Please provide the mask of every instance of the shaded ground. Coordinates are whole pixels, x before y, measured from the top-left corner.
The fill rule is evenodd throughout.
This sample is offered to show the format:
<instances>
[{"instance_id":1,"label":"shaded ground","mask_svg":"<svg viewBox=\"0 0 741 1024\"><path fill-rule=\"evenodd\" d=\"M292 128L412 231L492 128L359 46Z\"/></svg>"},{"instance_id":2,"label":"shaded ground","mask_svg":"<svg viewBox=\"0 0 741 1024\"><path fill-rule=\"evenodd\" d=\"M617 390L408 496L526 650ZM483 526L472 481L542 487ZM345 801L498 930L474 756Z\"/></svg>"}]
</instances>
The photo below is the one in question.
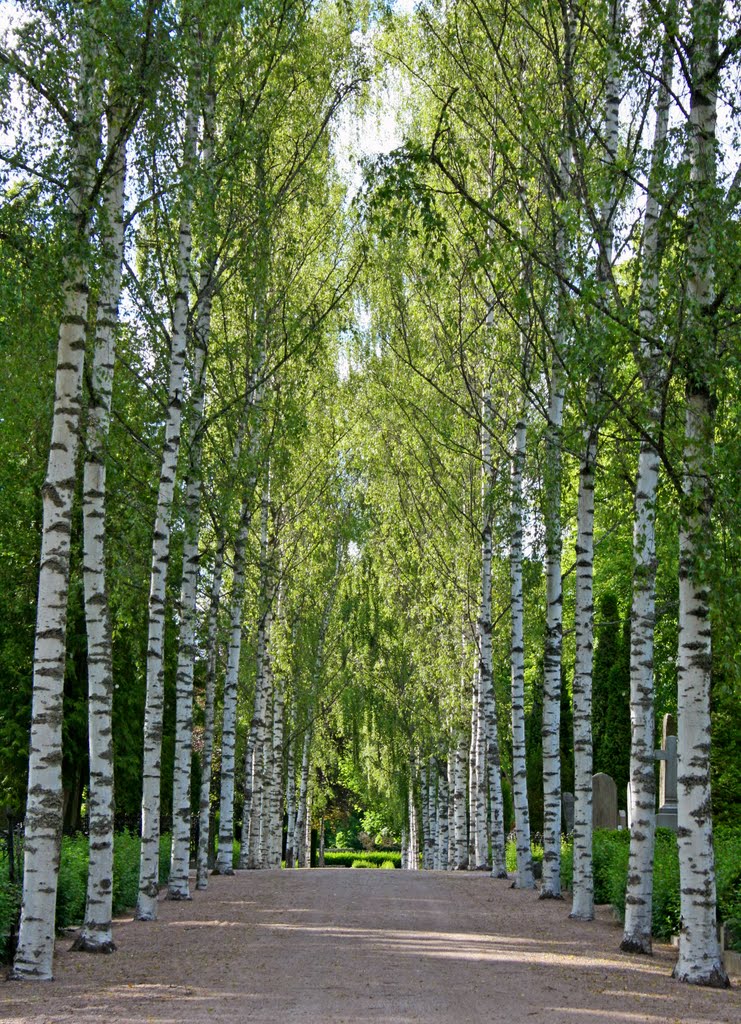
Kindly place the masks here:
<instances>
[{"instance_id":1,"label":"shaded ground","mask_svg":"<svg viewBox=\"0 0 741 1024\"><path fill-rule=\"evenodd\" d=\"M69 952L70 938L59 940L54 983L0 982L0 1023L5 1024L185 1024L253 1022L257 1024L316 1024L350 1022L477 1024L605 1024L609 1022L741 1024L741 990L711 991L678 984L669 978L675 952L662 946L652 960L617 953L620 932L605 910L590 925L569 921L567 903L545 902L484 875L340 869L244 872L228 878L216 877L189 903L162 902L156 924L120 920L113 931L119 951L108 957Z\"/></svg>"}]
</instances>

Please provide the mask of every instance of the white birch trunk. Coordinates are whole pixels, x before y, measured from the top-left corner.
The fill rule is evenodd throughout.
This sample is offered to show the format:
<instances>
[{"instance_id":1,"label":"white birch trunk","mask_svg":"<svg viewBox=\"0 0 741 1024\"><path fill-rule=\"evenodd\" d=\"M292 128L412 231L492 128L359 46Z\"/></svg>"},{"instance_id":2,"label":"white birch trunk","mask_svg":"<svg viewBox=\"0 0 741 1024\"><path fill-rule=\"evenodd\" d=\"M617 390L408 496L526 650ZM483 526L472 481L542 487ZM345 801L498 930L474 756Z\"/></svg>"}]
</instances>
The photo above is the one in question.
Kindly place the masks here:
<instances>
[{"instance_id":1,"label":"white birch trunk","mask_svg":"<svg viewBox=\"0 0 741 1024\"><path fill-rule=\"evenodd\" d=\"M414 871L419 870L419 834L418 815L415 790L415 762L413 757L410 762L408 781L408 810L409 836L407 852L407 869Z\"/></svg>"},{"instance_id":2,"label":"white birch trunk","mask_svg":"<svg viewBox=\"0 0 741 1024\"><path fill-rule=\"evenodd\" d=\"M244 600L246 551L250 514L248 505L243 505L240 518L240 525L234 551L233 584L230 617L230 636L223 692L221 754L219 841L214 873L224 875L233 874L234 798L237 690L242 638L242 621Z\"/></svg>"},{"instance_id":3,"label":"white birch trunk","mask_svg":"<svg viewBox=\"0 0 741 1024\"><path fill-rule=\"evenodd\" d=\"M168 899L190 899L189 879L191 818L191 779L193 712L193 682L196 653L197 598L199 563L199 533L202 486L202 437L205 396L205 374L211 322L212 291L216 260L211 255L205 261L200 273L193 335L194 349L190 436L190 464L184 504L184 536L180 606L181 612L181 625L176 678L176 711L172 806L173 814L170 873L168 885ZM215 95L210 89L204 97L203 142L201 156L202 167L208 175L213 159L213 130Z\"/></svg>"},{"instance_id":4,"label":"white birch trunk","mask_svg":"<svg viewBox=\"0 0 741 1024\"><path fill-rule=\"evenodd\" d=\"M479 723L478 706L478 689L477 678L475 678L471 690L470 715L470 737L468 755L468 824L467 847L467 869L475 870L477 863L476 856L477 852L476 848L478 817L478 766L477 762L478 746L478 727Z\"/></svg>"},{"instance_id":5,"label":"white birch trunk","mask_svg":"<svg viewBox=\"0 0 741 1024\"><path fill-rule=\"evenodd\" d=\"M594 419L600 389L598 369L594 371L587 392L587 413L588 423L584 431L584 448L580 469L577 519L575 628L576 636L576 654L573 693L573 724L575 775L573 849L573 896L571 918L591 921L594 917L594 889L592 859L592 695L593 631L594 495L598 432ZM622 24L621 0L610 0L604 133L605 161L610 178L600 215L597 278L602 290L602 302L608 304L607 288L612 266L616 184L613 170L617 154L620 93L620 72L617 52Z\"/></svg>"},{"instance_id":6,"label":"white birch trunk","mask_svg":"<svg viewBox=\"0 0 741 1024\"><path fill-rule=\"evenodd\" d=\"M294 850L295 844L296 809L295 747L295 725L292 720L288 745L287 760L286 805L287 828L286 835L286 868L293 868L295 864Z\"/></svg>"},{"instance_id":7,"label":"white birch trunk","mask_svg":"<svg viewBox=\"0 0 741 1024\"><path fill-rule=\"evenodd\" d=\"M652 953L652 917L653 869L656 811L654 755L655 741L654 685L653 670L654 648L656 561L655 513L659 473L659 456L650 439L643 437L638 459L634 513L633 548L633 589L631 619L630 689L631 735L629 814L631 832L623 940L621 946L622 951L648 954ZM664 56L657 100L656 118L643 235L643 258L640 304L642 374L644 391L648 400L650 430L658 426L660 415L660 390L664 374L659 355L651 339L655 330L659 282L659 222L661 207L658 196L666 147L674 52L671 37L664 42Z\"/></svg>"},{"instance_id":8,"label":"white birch trunk","mask_svg":"<svg viewBox=\"0 0 741 1024\"><path fill-rule=\"evenodd\" d=\"M487 805L488 783L488 758L487 754L488 738L488 730L481 678L477 672L476 684L477 702L477 745L476 768L476 811L475 864L476 870L487 870L489 866L489 827Z\"/></svg>"},{"instance_id":9,"label":"white birch trunk","mask_svg":"<svg viewBox=\"0 0 741 1024\"><path fill-rule=\"evenodd\" d=\"M460 736L456 745L454 761L454 772L452 796L453 806L453 870L465 870L467 865L466 774L467 752L467 742L465 736Z\"/></svg>"},{"instance_id":10,"label":"white birch trunk","mask_svg":"<svg viewBox=\"0 0 741 1024\"><path fill-rule=\"evenodd\" d=\"M517 864L515 886L522 889L534 889L527 784L525 734L524 625L524 608L522 566L523 526L523 479L526 450L527 425L522 417L515 427L515 445L512 463L512 532L510 542L511 616L511 642L510 646L511 686L512 772Z\"/></svg>"},{"instance_id":11,"label":"white birch trunk","mask_svg":"<svg viewBox=\"0 0 741 1024\"><path fill-rule=\"evenodd\" d=\"M251 752L251 790L249 794L245 793L245 808L249 807L249 822L245 811L243 826L243 848L246 840L247 852L246 868L255 869L264 866L261 836L263 825L263 795L266 782L266 760L270 757L267 749L269 696L270 680L269 649L274 588L273 569L269 541L269 480L263 492L261 507L261 614L258 630L257 665L254 706L250 732L252 751L247 750L246 759Z\"/></svg>"},{"instance_id":12,"label":"white birch trunk","mask_svg":"<svg viewBox=\"0 0 741 1024\"><path fill-rule=\"evenodd\" d=\"M272 747L274 716L274 703L273 680L270 658L268 654L266 666L267 712L265 718L265 736L262 744L260 761L262 768L262 777L260 787L260 800L258 812L259 828L255 833L258 837L257 850L254 867L261 869L268 867L267 858L269 842L270 804L271 800L270 787L273 764L273 751Z\"/></svg>"},{"instance_id":13,"label":"white birch trunk","mask_svg":"<svg viewBox=\"0 0 741 1024\"><path fill-rule=\"evenodd\" d=\"M501 764L498 734L498 720L493 684L490 676L487 682L482 679L482 700L485 718L486 743L491 827L491 877L507 878L503 799L501 780Z\"/></svg>"},{"instance_id":14,"label":"white birch trunk","mask_svg":"<svg viewBox=\"0 0 741 1024\"><path fill-rule=\"evenodd\" d=\"M281 868L283 813L283 788L282 784L283 772L284 696L283 681L274 680L274 691L273 731L272 744L272 768L270 810L270 841L267 867L274 868Z\"/></svg>"},{"instance_id":15,"label":"white birch trunk","mask_svg":"<svg viewBox=\"0 0 741 1024\"><path fill-rule=\"evenodd\" d=\"M303 866L311 867L311 835L312 831L311 824L312 820L311 793L307 781L306 808L303 841Z\"/></svg>"},{"instance_id":16,"label":"white birch trunk","mask_svg":"<svg viewBox=\"0 0 741 1024\"><path fill-rule=\"evenodd\" d=\"M593 600L593 556L594 480L597 451L597 434L595 430L587 430L585 439L586 449L580 469L577 518L575 623L576 631L576 657L573 690L574 780L573 879L571 918L587 921L594 918L594 889L592 863L592 729Z\"/></svg>"},{"instance_id":17,"label":"white birch trunk","mask_svg":"<svg viewBox=\"0 0 741 1024\"><path fill-rule=\"evenodd\" d=\"M166 585L170 551L171 517L179 453L187 334L188 300L192 239L191 226L192 192L189 179L194 164L197 136L196 89L191 86L186 117L186 134L183 162L184 195L179 230L177 288L174 305L165 436L159 482L156 517L154 526L150 583L142 780L142 830L138 900L135 915L137 920L155 920L157 916L157 897L159 885L159 857L162 729L164 706L164 633L166 602Z\"/></svg>"},{"instance_id":18,"label":"white birch trunk","mask_svg":"<svg viewBox=\"0 0 741 1024\"><path fill-rule=\"evenodd\" d=\"M310 759L311 733L309 725L307 724L304 732L298 804L295 829L293 861L297 867L307 867L306 850L306 834L308 819L308 790Z\"/></svg>"},{"instance_id":19,"label":"white birch trunk","mask_svg":"<svg viewBox=\"0 0 741 1024\"><path fill-rule=\"evenodd\" d=\"M423 850L422 853L422 865L423 869L428 870L432 867L432 836L430 826L430 802L429 769L426 763L422 770L421 777L422 821Z\"/></svg>"},{"instance_id":20,"label":"white birch trunk","mask_svg":"<svg viewBox=\"0 0 741 1024\"><path fill-rule=\"evenodd\" d=\"M555 348L551 357L549 403L546 436L546 463L544 468L546 575L546 633L544 657L544 682L542 727L544 816L542 877L540 898L562 899L560 874L561 805L560 719L563 594L561 572L562 544L561 513L562 463L561 439L563 418L564 390L561 356L566 344L565 317L560 297ZM567 143L560 153L560 191L563 197L568 193L572 155L571 148ZM566 245L563 227L559 227L557 234L558 260L565 263ZM565 50L570 61L571 44L568 38Z\"/></svg>"},{"instance_id":21,"label":"white birch trunk","mask_svg":"<svg viewBox=\"0 0 741 1024\"><path fill-rule=\"evenodd\" d=\"M449 824L448 771L447 762L438 765L437 796L437 807L436 814L438 826L438 838L435 850L435 870L449 870L448 860L449 850Z\"/></svg>"},{"instance_id":22,"label":"white birch trunk","mask_svg":"<svg viewBox=\"0 0 741 1024\"><path fill-rule=\"evenodd\" d=\"M714 428L714 396L711 375L715 353L711 307L715 297L712 222L714 207L711 193L716 184L717 63L720 8L719 0L694 0L691 11L692 34L690 132L691 192L687 295L689 307L686 327L687 361L683 494L679 539L678 764L678 831L681 921L678 959L673 975L680 981L721 988L730 984L723 963L716 926L717 901L712 830L710 775L710 694L712 666L710 598L707 578L708 538L712 536L712 452Z\"/></svg>"},{"instance_id":23,"label":"white birch trunk","mask_svg":"<svg viewBox=\"0 0 741 1024\"><path fill-rule=\"evenodd\" d=\"M122 265L124 249L125 143L120 132L120 113L115 111L109 116L108 137L115 150L111 166L111 176L105 191L103 249L104 266L98 302L83 480L83 565L88 656L89 734L89 859L85 916L83 926L72 948L76 950L108 953L116 949L112 936L114 811L112 727L113 693L112 638L107 586L105 538L106 530L106 444L109 431Z\"/></svg>"},{"instance_id":24,"label":"white birch trunk","mask_svg":"<svg viewBox=\"0 0 741 1024\"><path fill-rule=\"evenodd\" d=\"M221 536L217 549L211 588L207 635L207 671L205 689L203 747L201 762L201 781L199 797L199 819L196 882L196 889L201 890L207 889L209 865L211 774L212 770L215 718L215 693L217 650L217 629L223 571L225 536Z\"/></svg>"},{"instance_id":25,"label":"white birch trunk","mask_svg":"<svg viewBox=\"0 0 741 1024\"><path fill-rule=\"evenodd\" d=\"M90 215L88 204L89 187L96 168L99 144L99 85L94 76L88 48L93 40L87 37L83 44L82 63L77 92L78 131L70 178L68 211L72 250L67 257L62 318L59 326L51 443L46 476L42 491L42 534L35 638L27 800L24 833L24 882L18 945L11 977L18 979L51 980L55 914L63 804L61 770L63 690L66 654L66 633L72 511L79 445L82 383L88 309L88 242ZM84 30L90 37L95 29L88 25Z\"/></svg>"}]
</instances>

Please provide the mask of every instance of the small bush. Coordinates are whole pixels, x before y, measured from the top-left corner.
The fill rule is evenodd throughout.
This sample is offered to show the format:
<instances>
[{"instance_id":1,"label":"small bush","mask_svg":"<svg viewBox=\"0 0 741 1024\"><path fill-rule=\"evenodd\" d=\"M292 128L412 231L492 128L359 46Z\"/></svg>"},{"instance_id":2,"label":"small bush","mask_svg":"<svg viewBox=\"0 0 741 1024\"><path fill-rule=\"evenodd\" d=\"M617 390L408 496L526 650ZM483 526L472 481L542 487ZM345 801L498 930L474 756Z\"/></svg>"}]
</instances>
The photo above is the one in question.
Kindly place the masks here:
<instances>
[{"instance_id":1,"label":"small bush","mask_svg":"<svg viewBox=\"0 0 741 1024\"><path fill-rule=\"evenodd\" d=\"M56 911L56 928L60 929L81 923L84 917L86 898L88 859L88 840L85 835L80 834L73 836L64 836L62 842L60 866L57 890Z\"/></svg>"},{"instance_id":2,"label":"small bush","mask_svg":"<svg viewBox=\"0 0 741 1024\"><path fill-rule=\"evenodd\" d=\"M381 869L395 869L397 866L393 860L385 859L380 866Z\"/></svg>"},{"instance_id":3,"label":"small bush","mask_svg":"<svg viewBox=\"0 0 741 1024\"><path fill-rule=\"evenodd\" d=\"M508 838L505 847L505 862L506 870L510 873L515 873L517 869L516 841L512 838ZM543 845L533 841L531 844L531 853L533 862L542 862L543 856Z\"/></svg>"},{"instance_id":4,"label":"small bush","mask_svg":"<svg viewBox=\"0 0 741 1024\"><path fill-rule=\"evenodd\" d=\"M325 851L325 867L354 866L355 860L378 866L389 860L396 867L401 867L401 853L392 851L369 851L365 852L343 851Z\"/></svg>"},{"instance_id":5,"label":"small bush","mask_svg":"<svg viewBox=\"0 0 741 1024\"><path fill-rule=\"evenodd\" d=\"M140 858L140 840L138 836L128 831L115 834L114 841L113 900L113 914L119 914L136 904L138 893Z\"/></svg>"},{"instance_id":6,"label":"small bush","mask_svg":"<svg viewBox=\"0 0 741 1024\"><path fill-rule=\"evenodd\" d=\"M366 860L359 858L355 858L351 864L351 868L375 869L379 866Z\"/></svg>"},{"instance_id":7,"label":"small bush","mask_svg":"<svg viewBox=\"0 0 741 1024\"><path fill-rule=\"evenodd\" d=\"M7 963L11 956L10 941L11 932L17 925L20 912L22 893L21 886L17 883L10 883L8 875L6 862L0 868L0 962Z\"/></svg>"}]
</instances>

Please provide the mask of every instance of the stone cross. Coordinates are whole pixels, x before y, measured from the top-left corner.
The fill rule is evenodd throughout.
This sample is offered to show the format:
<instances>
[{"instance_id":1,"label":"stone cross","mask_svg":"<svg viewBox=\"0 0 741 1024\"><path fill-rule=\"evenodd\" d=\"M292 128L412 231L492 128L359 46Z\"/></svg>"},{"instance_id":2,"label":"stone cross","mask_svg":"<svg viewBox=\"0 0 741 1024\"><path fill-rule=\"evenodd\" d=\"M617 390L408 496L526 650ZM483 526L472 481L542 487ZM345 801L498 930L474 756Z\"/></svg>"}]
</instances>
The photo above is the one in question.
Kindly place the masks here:
<instances>
[{"instance_id":1,"label":"stone cross","mask_svg":"<svg viewBox=\"0 0 741 1024\"><path fill-rule=\"evenodd\" d=\"M675 832L678 826L677 819L678 808L677 803L677 777L678 773L676 723L673 715L667 714L663 717L662 730L662 746L660 750L655 750L654 756L660 763L659 792L659 808L657 813L656 822L657 827L672 828Z\"/></svg>"},{"instance_id":2,"label":"stone cross","mask_svg":"<svg viewBox=\"0 0 741 1024\"><path fill-rule=\"evenodd\" d=\"M593 812L593 828L617 829L618 823L617 788L614 778L604 773L598 773L592 776Z\"/></svg>"}]
</instances>

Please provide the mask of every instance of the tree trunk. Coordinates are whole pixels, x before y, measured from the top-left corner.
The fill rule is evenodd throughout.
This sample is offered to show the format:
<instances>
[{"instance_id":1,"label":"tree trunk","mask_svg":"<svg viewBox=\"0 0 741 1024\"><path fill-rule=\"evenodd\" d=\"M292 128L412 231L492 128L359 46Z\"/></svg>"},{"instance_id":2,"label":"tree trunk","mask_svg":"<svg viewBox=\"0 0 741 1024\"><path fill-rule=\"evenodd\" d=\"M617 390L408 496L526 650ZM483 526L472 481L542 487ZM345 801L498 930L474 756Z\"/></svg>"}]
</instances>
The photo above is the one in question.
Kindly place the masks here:
<instances>
[{"instance_id":1,"label":"tree trunk","mask_svg":"<svg viewBox=\"0 0 741 1024\"><path fill-rule=\"evenodd\" d=\"M189 178L195 161L197 137L196 88L191 84L186 117L186 134L183 158L183 180L184 194L179 229L177 291L174 305L165 436L159 482L156 517L154 526L149 601L143 767L142 772L142 831L138 898L135 915L137 920L155 920L157 916L157 897L159 885L159 856L162 728L164 707L164 635L167 575L169 563L172 509L179 453L187 334L188 302L192 239L191 228L192 190Z\"/></svg>"},{"instance_id":2,"label":"tree trunk","mask_svg":"<svg viewBox=\"0 0 741 1024\"><path fill-rule=\"evenodd\" d=\"M453 870L464 870L467 866L467 858L466 854L467 844L466 795L466 772L467 744L465 736L461 735L458 740L455 751L454 768L454 775L452 791L453 815Z\"/></svg>"},{"instance_id":3,"label":"tree trunk","mask_svg":"<svg viewBox=\"0 0 741 1024\"><path fill-rule=\"evenodd\" d=\"M436 849L435 869L440 870L449 870L448 860L449 854L449 821L448 770L446 762L438 764L437 812L438 830L438 841Z\"/></svg>"},{"instance_id":4,"label":"tree trunk","mask_svg":"<svg viewBox=\"0 0 741 1024\"><path fill-rule=\"evenodd\" d=\"M629 811L631 830L623 938L620 947L624 952L652 953L652 909L655 832L655 727L653 666L654 652L656 561L655 513L659 473L659 455L650 438L644 437L641 442L638 460L634 512L633 547L633 588L631 618L630 688L631 740ZM655 330L661 251L659 232L660 205L659 196L667 138L673 57L673 41L667 32L657 102L656 119L644 223L640 304L642 381L649 408L649 428L652 432L660 426L660 391L665 371L652 339Z\"/></svg>"},{"instance_id":5,"label":"tree trunk","mask_svg":"<svg viewBox=\"0 0 741 1024\"><path fill-rule=\"evenodd\" d=\"M576 657L573 690L573 724L575 773L573 851L573 898L571 918L591 921L594 917L594 889L592 859L592 690L593 636L594 492L598 437L596 417L601 388L599 368L592 368L592 377L587 389L587 424L584 431L584 447L580 470L577 521L576 562L576 604L575 611ZM617 154L620 94L620 68L617 54L622 26L622 6L620 0L610 0L604 133L605 163L609 178L600 214L599 225L597 279L604 305L608 304L608 284L612 270L616 197L616 181L614 166Z\"/></svg>"},{"instance_id":6,"label":"tree trunk","mask_svg":"<svg viewBox=\"0 0 741 1024\"><path fill-rule=\"evenodd\" d=\"M211 815L211 777L213 753L215 715L215 695L217 648L217 629L223 571L225 536L223 533L218 544L214 567L210 598L206 649L207 655L207 671L205 689L203 746L201 764L201 782L199 798L199 817L196 887L200 891L207 888L208 881Z\"/></svg>"},{"instance_id":7,"label":"tree trunk","mask_svg":"<svg viewBox=\"0 0 741 1024\"><path fill-rule=\"evenodd\" d=\"M88 309L88 241L91 211L87 199L99 151L99 84L94 74L90 50L94 45L92 25L86 25L77 95L78 130L70 175L68 213L71 232L70 252L67 257L62 318L59 326L51 443L46 476L42 491L42 538L35 637L27 799L25 820L23 897L18 942L12 978L48 981L52 976L55 912L63 806L61 770L63 698L72 511L79 444L82 384Z\"/></svg>"},{"instance_id":8,"label":"tree trunk","mask_svg":"<svg viewBox=\"0 0 741 1024\"><path fill-rule=\"evenodd\" d=\"M219 845L214 873L227 875L233 874L234 794L237 690L242 638L242 621L244 598L246 550L250 516L249 507L246 503L242 506L239 531L235 545L230 620L230 637L223 693L220 791Z\"/></svg>"},{"instance_id":9,"label":"tree trunk","mask_svg":"<svg viewBox=\"0 0 741 1024\"><path fill-rule=\"evenodd\" d=\"M294 863L299 867L307 867L305 837L308 819L308 791L311 737L310 728L307 723L304 734L299 792L298 807L296 820L294 844Z\"/></svg>"},{"instance_id":10,"label":"tree trunk","mask_svg":"<svg viewBox=\"0 0 741 1024\"><path fill-rule=\"evenodd\" d=\"M286 805L287 826L286 837L286 867L292 869L295 865L294 853L296 824L296 789L295 766L295 725L291 718L287 758Z\"/></svg>"},{"instance_id":11,"label":"tree trunk","mask_svg":"<svg viewBox=\"0 0 741 1024\"><path fill-rule=\"evenodd\" d=\"M85 921L72 949L94 952L112 952L115 948L111 931L113 880L114 808L112 727L113 693L112 641L107 585L105 540L106 528L106 444L109 432L122 266L124 249L125 145L120 132L121 112L113 111L109 117L108 136L115 148L110 179L105 192L103 249L104 263L98 303L91 381L91 391L83 481L83 516L84 538L83 565L88 652L89 740L90 775L88 797L89 839L89 859Z\"/></svg>"},{"instance_id":12,"label":"tree trunk","mask_svg":"<svg viewBox=\"0 0 741 1024\"><path fill-rule=\"evenodd\" d=\"M517 864L516 888L534 889L527 787L525 733L524 629L524 608L522 571L523 521L523 480L526 451L527 424L522 417L515 427L515 446L512 464L512 532L510 542L511 614L511 644L510 648L511 686L512 770Z\"/></svg>"},{"instance_id":13,"label":"tree trunk","mask_svg":"<svg viewBox=\"0 0 741 1024\"><path fill-rule=\"evenodd\" d=\"M243 844L247 839L247 858L246 867L253 869L265 866L262 856L263 797L267 782L266 767L268 731L268 714L271 677L269 659L269 653L274 585L271 546L269 535L270 498L268 481L262 495L261 524L261 613L258 631L257 665L254 706L250 734L253 744L251 772L251 789L249 803L249 832L245 833L243 824ZM249 769L246 763L246 774ZM244 821L247 822L246 811Z\"/></svg>"},{"instance_id":14,"label":"tree trunk","mask_svg":"<svg viewBox=\"0 0 741 1024\"><path fill-rule=\"evenodd\" d=\"M215 257L208 256L200 273L193 335L194 349L190 436L190 461L184 505L184 538L182 562L180 641L176 674L176 713L173 779L173 815L170 874L168 886L168 899L189 899L190 836L191 832L191 782L193 707L193 679L197 648L196 641L200 511L202 490L202 440L206 365L210 333ZM215 94L209 89L204 98L203 143L201 157L202 170L208 175L213 159L213 126L215 110Z\"/></svg>"},{"instance_id":15,"label":"tree trunk","mask_svg":"<svg viewBox=\"0 0 741 1024\"><path fill-rule=\"evenodd\" d=\"M283 816L283 745L284 723L284 690L282 681L274 680L273 736L272 741L272 769L270 807L270 840L267 866L271 868L281 868Z\"/></svg>"},{"instance_id":16,"label":"tree trunk","mask_svg":"<svg viewBox=\"0 0 741 1024\"><path fill-rule=\"evenodd\" d=\"M708 540L712 535L712 466L715 407L712 378L717 353L713 321L714 284L713 191L716 184L716 122L720 0L695 0L691 12L692 27L690 132L691 192L687 294L688 302L683 497L680 518L679 549L678 755L678 831L681 921L678 958L673 977L695 984L717 987L729 986L718 939L716 920L717 906L712 827L710 779L710 694L712 665L710 599L706 565L710 558Z\"/></svg>"}]
</instances>

